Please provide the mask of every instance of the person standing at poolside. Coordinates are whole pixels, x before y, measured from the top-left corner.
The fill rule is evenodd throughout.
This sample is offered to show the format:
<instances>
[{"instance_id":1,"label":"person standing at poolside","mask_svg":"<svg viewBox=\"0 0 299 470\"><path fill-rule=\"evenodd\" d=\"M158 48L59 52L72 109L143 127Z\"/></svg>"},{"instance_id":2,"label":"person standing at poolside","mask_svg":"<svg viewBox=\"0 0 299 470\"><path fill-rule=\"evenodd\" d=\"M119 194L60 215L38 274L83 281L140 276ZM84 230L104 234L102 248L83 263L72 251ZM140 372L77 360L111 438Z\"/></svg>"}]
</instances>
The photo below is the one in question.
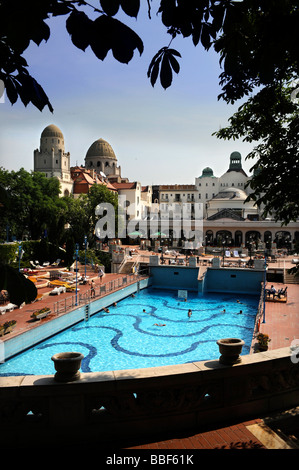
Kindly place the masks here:
<instances>
[{"instance_id":1,"label":"person standing at poolside","mask_svg":"<svg viewBox=\"0 0 299 470\"><path fill-rule=\"evenodd\" d=\"M95 297L95 287L93 279L91 282L91 297Z\"/></svg>"},{"instance_id":2,"label":"person standing at poolside","mask_svg":"<svg viewBox=\"0 0 299 470\"><path fill-rule=\"evenodd\" d=\"M100 279L100 283L102 283L102 279L104 275L104 271L103 273L102 267L101 269L100 267L98 275Z\"/></svg>"}]
</instances>

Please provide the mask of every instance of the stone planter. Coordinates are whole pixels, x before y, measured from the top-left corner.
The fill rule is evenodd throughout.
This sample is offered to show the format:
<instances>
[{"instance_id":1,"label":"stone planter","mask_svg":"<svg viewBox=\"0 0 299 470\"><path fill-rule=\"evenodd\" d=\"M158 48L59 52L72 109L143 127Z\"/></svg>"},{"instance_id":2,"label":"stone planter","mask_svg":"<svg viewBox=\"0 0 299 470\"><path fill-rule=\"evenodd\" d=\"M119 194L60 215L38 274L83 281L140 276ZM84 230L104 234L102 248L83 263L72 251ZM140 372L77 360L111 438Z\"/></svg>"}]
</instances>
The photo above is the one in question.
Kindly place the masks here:
<instances>
[{"instance_id":1,"label":"stone planter","mask_svg":"<svg viewBox=\"0 0 299 470\"><path fill-rule=\"evenodd\" d=\"M242 339L234 338L224 338L226 339L221 339L217 341L218 347L219 345L219 350L221 355L219 359L219 362L225 365L232 365L241 362L241 358L240 355L242 351L242 348L245 343Z\"/></svg>"},{"instance_id":2,"label":"stone planter","mask_svg":"<svg viewBox=\"0 0 299 470\"><path fill-rule=\"evenodd\" d=\"M56 372L54 379L59 382L71 382L80 379L80 372L79 370L81 366L81 362L84 357L83 354L76 352L65 352L61 353L57 353L50 358L53 360Z\"/></svg>"},{"instance_id":3,"label":"stone planter","mask_svg":"<svg viewBox=\"0 0 299 470\"><path fill-rule=\"evenodd\" d=\"M31 316L34 320L39 320L46 317L51 313L51 310L49 309L46 310L42 309L42 311L38 311L33 313Z\"/></svg>"},{"instance_id":4,"label":"stone planter","mask_svg":"<svg viewBox=\"0 0 299 470\"><path fill-rule=\"evenodd\" d=\"M258 350L262 352L265 351L269 350L268 349L268 345L266 345L258 343L257 346Z\"/></svg>"}]
</instances>

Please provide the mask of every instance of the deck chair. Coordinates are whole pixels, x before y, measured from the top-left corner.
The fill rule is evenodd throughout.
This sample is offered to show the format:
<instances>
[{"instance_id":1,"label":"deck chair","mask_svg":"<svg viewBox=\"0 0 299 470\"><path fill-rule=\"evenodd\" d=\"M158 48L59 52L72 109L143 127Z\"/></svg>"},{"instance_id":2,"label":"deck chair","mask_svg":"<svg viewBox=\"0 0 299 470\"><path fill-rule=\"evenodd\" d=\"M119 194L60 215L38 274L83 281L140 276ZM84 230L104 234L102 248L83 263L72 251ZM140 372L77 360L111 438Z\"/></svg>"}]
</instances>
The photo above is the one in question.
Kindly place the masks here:
<instances>
[{"instance_id":1,"label":"deck chair","mask_svg":"<svg viewBox=\"0 0 299 470\"><path fill-rule=\"evenodd\" d=\"M287 288L288 288L287 286L283 289L284 288L280 289L279 290L274 296L275 297L281 298L282 297L286 297L287 293Z\"/></svg>"},{"instance_id":2,"label":"deck chair","mask_svg":"<svg viewBox=\"0 0 299 470\"><path fill-rule=\"evenodd\" d=\"M237 250L234 250L233 255L233 256L237 258L238 256L239 258L239 254Z\"/></svg>"},{"instance_id":3,"label":"deck chair","mask_svg":"<svg viewBox=\"0 0 299 470\"><path fill-rule=\"evenodd\" d=\"M51 266L58 266L60 264L61 260L62 259L57 259L56 261L51 264Z\"/></svg>"},{"instance_id":4,"label":"deck chair","mask_svg":"<svg viewBox=\"0 0 299 470\"><path fill-rule=\"evenodd\" d=\"M230 257L231 255L229 250L226 250L225 253L225 257Z\"/></svg>"}]
</instances>

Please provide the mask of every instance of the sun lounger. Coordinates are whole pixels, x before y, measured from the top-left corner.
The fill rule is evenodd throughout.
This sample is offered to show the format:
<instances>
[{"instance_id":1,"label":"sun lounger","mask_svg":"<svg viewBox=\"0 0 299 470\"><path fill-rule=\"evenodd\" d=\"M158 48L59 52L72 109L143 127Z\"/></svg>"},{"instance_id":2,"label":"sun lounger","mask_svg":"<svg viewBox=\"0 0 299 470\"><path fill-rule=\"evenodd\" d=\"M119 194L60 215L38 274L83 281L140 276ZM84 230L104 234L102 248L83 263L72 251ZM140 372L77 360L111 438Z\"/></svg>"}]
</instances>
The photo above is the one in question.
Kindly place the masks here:
<instances>
[{"instance_id":1,"label":"sun lounger","mask_svg":"<svg viewBox=\"0 0 299 470\"><path fill-rule=\"evenodd\" d=\"M61 293L65 293L66 291L66 287L64 286L57 287L59 286L55 287L50 293L50 295L60 295Z\"/></svg>"},{"instance_id":2,"label":"sun lounger","mask_svg":"<svg viewBox=\"0 0 299 470\"><path fill-rule=\"evenodd\" d=\"M239 254L237 250L234 250L233 255L234 257L238 258L239 256Z\"/></svg>"},{"instance_id":3,"label":"sun lounger","mask_svg":"<svg viewBox=\"0 0 299 470\"><path fill-rule=\"evenodd\" d=\"M2 307L0 307L0 313L1 315L6 313L7 312L13 311L16 307L17 309L17 305L10 303L8 303L8 304Z\"/></svg>"},{"instance_id":4,"label":"sun lounger","mask_svg":"<svg viewBox=\"0 0 299 470\"><path fill-rule=\"evenodd\" d=\"M230 257L231 255L229 250L226 250L225 253L225 257Z\"/></svg>"},{"instance_id":5,"label":"sun lounger","mask_svg":"<svg viewBox=\"0 0 299 470\"><path fill-rule=\"evenodd\" d=\"M62 259L57 259L56 261L51 264L51 266L58 266L60 264L61 260Z\"/></svg>"}]
</instances>

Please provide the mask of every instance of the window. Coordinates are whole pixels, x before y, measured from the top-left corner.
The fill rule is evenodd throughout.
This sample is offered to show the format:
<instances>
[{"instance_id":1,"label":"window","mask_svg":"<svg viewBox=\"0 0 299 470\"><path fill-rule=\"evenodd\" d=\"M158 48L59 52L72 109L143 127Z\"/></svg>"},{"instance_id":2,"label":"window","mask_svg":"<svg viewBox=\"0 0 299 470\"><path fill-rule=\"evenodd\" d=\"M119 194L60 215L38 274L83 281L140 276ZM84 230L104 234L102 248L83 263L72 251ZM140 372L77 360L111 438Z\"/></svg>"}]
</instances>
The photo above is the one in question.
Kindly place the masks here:
<instances>
[{"instance_id":1,"label":"window","mask_svg":"<svg viewBox=\"0 0 299 470\"><path fill-rule=\"evenodd\" d=\"M206 200L208 197L208 193L206 193Z\"/></svg>"},{"instance_id":2,"label":"window","mask_svg":"<svg viewBox=\"0 0 299 470\"><path fill-rule=\"evenodd\" d=\"M201 194L199 192L198 198L201 199Z\"/></svg>"},{"instance_id":3,"label":"window","mask_svg":"<svg viewBox=\"0 0 299 470\"><path fill-rule=\"evenodd\" d=\"M58 160L56 158L56 164L58 164Z\"/></svg>"}]
</instances>

